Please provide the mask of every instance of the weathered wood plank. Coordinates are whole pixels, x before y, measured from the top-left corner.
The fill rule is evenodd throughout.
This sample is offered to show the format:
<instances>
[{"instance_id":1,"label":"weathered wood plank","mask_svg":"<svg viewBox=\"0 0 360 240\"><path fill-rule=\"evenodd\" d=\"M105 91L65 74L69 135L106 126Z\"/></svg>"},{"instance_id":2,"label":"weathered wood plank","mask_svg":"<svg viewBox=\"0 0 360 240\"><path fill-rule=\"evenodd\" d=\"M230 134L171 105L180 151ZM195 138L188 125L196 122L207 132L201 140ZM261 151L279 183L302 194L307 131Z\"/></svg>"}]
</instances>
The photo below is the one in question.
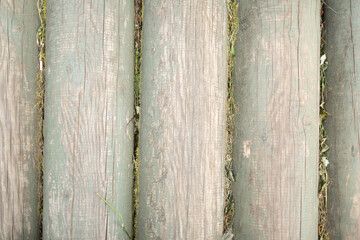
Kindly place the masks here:
<instances>
[{"instance_id":1,"label":"weathered wood plank","mask_svg":"<svg viewBox=\"0 0 360 240\"><path fill-rule=\"evenodd\" d=\"M327 87L328 91L326 101L326 109L330 114L327 119L325 129L328 135L328 142L331 147L328 153L330 163L328 167L329 178L331 183L328 192L328 217L329 223L328 227L330 239L344 239L351 240L360 239L360 157L359 153L360 149L360 140L359 136L360 120L360 78L358 74L360 71L360 18L360 0L344 0L340 1L332 0L325 1L332 9L326 7L325 11L326 35L325 33L326 40L325 51L327 55L329 63L327 73Z\"/></svg>"},{"instance_id":2,"label":"weathered wood plank","mask_svg":"<svg viewBox=\"0 0 360 240\"><path fill-rule=\"evenodd\" d=\"M133 144L133 32L134 28L133 9L133 1L129 0L114 1L84 0L48 0L47 9L47 51L45 119L44 182L44 239L128 239L121 227L121 220L95 193L101 194L108 201L123 215L126 227L130 232L132 224L132 166Z\"/></svg>"},{"instance_id":3,"label":"weathered wood plank","mask_svg":"<svg viewBox=\"0 0 360 240\"><path fill-rule=\"evenodd\" d=\"M226 76L226 54L227 26L226 1L168 1L164 0L160 1L145 0L142 83L142 98L140 140L140 191L138 239L220 239L222 233L223 217L223 204L225 140L225 117L227 81Z\"/></svg>"},{"instance_id":4,"label":"weathered wood plank","mask_svg":"<svg viewBox=\"0 0 360 240\"><path fill-rule=\"evenodd\" d=\"M234 96L238 111L235 121L234 144L234 168L236 179L234 186L235 212L234 226L236 239L275 239L317 239L318 199L317 195L318 175L319 72L320 22L320 0L262 1L239 0L239 30L236 51L236 64L234 88Z\"/></svg>"},{"instance_id":5,"label":"weathered wood plank","mask_svg":"<svg viewBox=\"0 0 360 240\"><path fill-rule=\"evenodd\" d=\"M0 151L1 155L0 164L0 239L37 239L39 232L39 216L37 211L38 197L38 183L36 158L37 150L36 136L37 130L37 123L35 91L36 87L37 56L36 33L39 25L36 4L36 0L13 0L0 1Z\"/></svg>"}]
</instances>

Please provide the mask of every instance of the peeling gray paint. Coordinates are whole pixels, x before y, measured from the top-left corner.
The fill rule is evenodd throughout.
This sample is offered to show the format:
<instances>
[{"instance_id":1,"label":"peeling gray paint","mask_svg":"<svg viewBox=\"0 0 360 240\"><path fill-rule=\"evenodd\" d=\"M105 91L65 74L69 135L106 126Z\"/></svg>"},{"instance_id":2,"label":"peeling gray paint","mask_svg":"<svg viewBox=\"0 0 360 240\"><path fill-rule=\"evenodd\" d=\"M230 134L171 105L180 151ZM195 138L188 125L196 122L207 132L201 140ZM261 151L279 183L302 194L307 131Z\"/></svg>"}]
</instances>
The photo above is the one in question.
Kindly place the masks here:
<instances>
[{"instance_id":1,"label":"peeling gray paint","mask_svg":"<svg viewBox=\"0 0 360 240\"><path fill-rule=\"evenodd\" d=\"M98 193L108 201L123 215L126 229L131 233L132 221L132 185L133 123L128 121L133 117L133 50L134 10L133 1L127 0L114 1L84 0L79 1L47 0L47 47L46 98L44 132L45 141L44 156L44 216L43 239L128 239L121 227L121 221L118 215L105 204L96 194Z\"/></svg>"},{"instance_id":2,"label":"peeling gray paint","mask_svg":"<svg viewBox=\"0 0 360 240\"><path fill-rule=\"evenodd\" d=\"M318 177L319 90L320 36L320 0L263 1L239 0L239 29L236 50L236 61L234 85L234 97L238 112L235 119L233 154L233 163L236 180L233 191L235 203L234 228L235 239L300 239L317 239L318 199L317 193Z\"/></svg>"},{"instance_id":3,"label":"peeling gray paint","mask_svg":"<svg viewBox=\"0 0 360 240\"><path fill-rule=\"evenodd\" d=\"M227 87L226 66L227 22L226 1L171 1L163 0L159 1L145 0L144 25L141 114L140 143L140 191L138 239L221 239L223 228L223 204L224 179L226 91Z\"/></svg>"},{"instance_id":4,"label":"peeling gray paint","mask_svg":"<svg viewBox=\"0 0 360 240\"><path fill-rule=\"evenodd\" d=\"M325 123L325 129L328 135L328 143L330 147L328 154L329 162L328 170L329 178L331 183L328 188L328 227L330 239L338 239L355 240L360 238L360 216L359 212L360 202L360 154L360 123L359 119L360 111L359 105L360 101L359 94L360 79L358 74L360 73L360 64L358 60L360 56L360 23L359 19L360 13L360 0L346 0L340 1L328 0L326 4L332 8L325 7L326 31L325 38L325 51L327 56L328 68L326 73L327 81L327 87L326 110L330 113Z\"/></svg>"},{"instance_id":5,"label":"peeling gray paint","mask_svg":"<svg viewBox=\"0 0 360 240\"><path fill-rule=\"evenodd\" d=\"M39 218L37 210L38 198L37 181L38 183L36 158L37 152L37 142L36 138L37 128L36 102L35 95L36 87L37 55L36 34L39 24L35 0L26 1L22 0L6 1L0 1L0 152L1 156L0 163L0 239L37 239L39 234Z\"/></svg>"}]
</instances>

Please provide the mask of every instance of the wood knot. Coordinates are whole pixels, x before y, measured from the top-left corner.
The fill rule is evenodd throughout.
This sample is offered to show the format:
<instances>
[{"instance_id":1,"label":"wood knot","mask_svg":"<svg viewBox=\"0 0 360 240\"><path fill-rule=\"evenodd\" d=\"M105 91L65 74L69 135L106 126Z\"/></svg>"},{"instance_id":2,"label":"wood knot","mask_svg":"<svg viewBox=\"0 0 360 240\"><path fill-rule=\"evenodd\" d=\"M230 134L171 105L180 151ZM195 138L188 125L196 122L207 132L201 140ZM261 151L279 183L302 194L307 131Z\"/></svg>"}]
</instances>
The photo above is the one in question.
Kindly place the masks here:
<instances>
[{"instance_id":1,"label":"wood knot","mask_svg":"<svg viewBox=\"0 0 360 240\"><path fill-rule=\"evenodd\" d=\"M247 30L250 26L250 25L249 21L247 17L244 18L239 21L239 27L241 31L243 31Z\"/></svg>"}]
</instances>

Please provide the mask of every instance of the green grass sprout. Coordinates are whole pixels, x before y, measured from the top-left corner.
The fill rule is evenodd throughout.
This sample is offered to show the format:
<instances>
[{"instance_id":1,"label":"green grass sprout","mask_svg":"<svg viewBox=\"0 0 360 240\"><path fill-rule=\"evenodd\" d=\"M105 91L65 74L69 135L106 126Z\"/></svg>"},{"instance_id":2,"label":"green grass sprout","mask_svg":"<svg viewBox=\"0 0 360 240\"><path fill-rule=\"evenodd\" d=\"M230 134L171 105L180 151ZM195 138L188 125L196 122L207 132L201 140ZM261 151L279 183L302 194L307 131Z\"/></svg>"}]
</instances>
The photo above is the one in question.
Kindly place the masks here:
<instances>
[{"instance_id":1,"label":"green grass sprout","mask_svg":"<svg viewBox=\"0 0 360 240\"><path fill-rule=\"evenodd\" d=\"M104 199L101 195L97 193L97 196L101 198L107 205L119 215L122 222L121 227L122 229L126 234L129 238L130 240L131 238L131 237L129 233L125 227L124 222L124 221L123 217L120 212L115 209L109 202Z\"/></svg>"}]
</instances>

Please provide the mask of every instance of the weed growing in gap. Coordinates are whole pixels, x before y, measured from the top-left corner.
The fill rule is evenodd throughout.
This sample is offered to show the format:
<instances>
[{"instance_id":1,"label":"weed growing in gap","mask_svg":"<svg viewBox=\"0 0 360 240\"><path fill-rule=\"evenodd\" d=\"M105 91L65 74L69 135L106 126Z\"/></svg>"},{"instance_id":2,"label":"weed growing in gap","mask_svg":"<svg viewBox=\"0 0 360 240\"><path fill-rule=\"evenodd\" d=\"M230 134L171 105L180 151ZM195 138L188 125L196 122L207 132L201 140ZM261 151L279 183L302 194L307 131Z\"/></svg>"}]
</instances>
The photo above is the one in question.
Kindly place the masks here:
<instances>
[{"instance_id":1,"label":"weed growing in gap","mask_svg":"<svg viewBox=\"0 0 360 240\"><path fill-rule=\"evenodd\" d=\"M124 222L123 216L122 216L120 212L119 212L108 202L100 195L97 192L97 196L98 196L113 210L119 215L122 222L122 223L121 227L124 232L125 232L129 239L132 239L129 233L125 227Z\"/></svg>"}]
</instances>

